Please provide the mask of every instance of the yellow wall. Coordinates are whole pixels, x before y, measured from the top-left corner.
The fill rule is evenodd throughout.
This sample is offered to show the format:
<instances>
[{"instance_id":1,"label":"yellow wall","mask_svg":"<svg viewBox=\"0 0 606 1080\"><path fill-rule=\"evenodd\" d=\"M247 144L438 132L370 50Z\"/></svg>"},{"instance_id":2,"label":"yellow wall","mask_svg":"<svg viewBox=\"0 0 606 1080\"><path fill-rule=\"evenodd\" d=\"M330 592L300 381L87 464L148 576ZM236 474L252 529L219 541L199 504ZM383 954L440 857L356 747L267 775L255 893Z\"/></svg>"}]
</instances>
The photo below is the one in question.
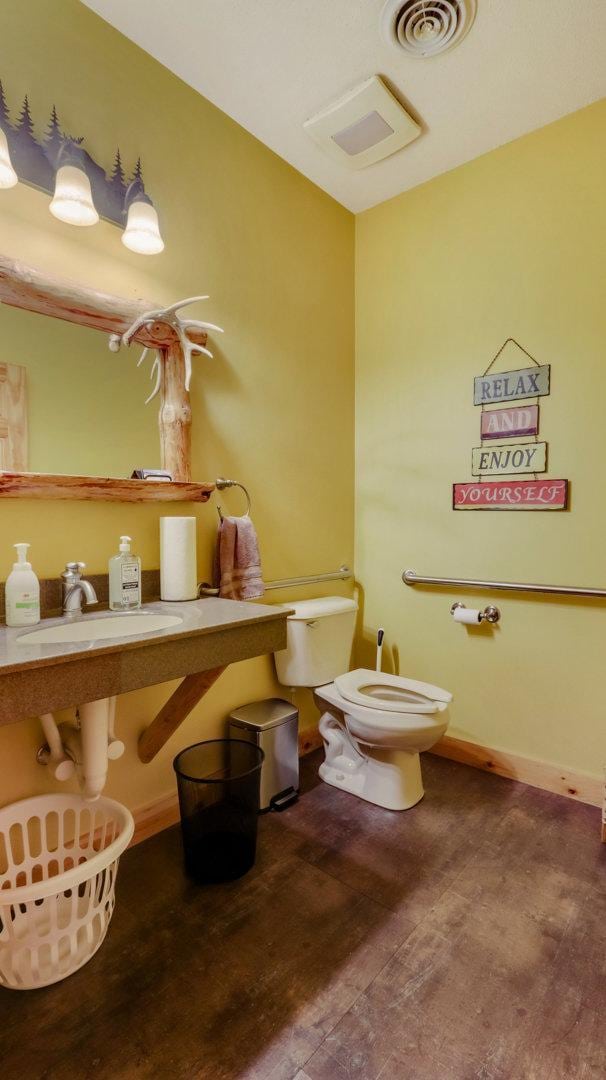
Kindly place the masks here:
<instances>
[{"instance_id":1,"label":"yellow wall","mask_svg":"<svg viewBox=\"0 0 606 1080\"><path fill-rule=\"evenodd\" d=\"M96 288L166 302L201 292L212 295L203 312L227 332L212 344L215 360L196 359L192 392L194 478L235 476L250 486L266 579L318 572L353 558L353 217L224 115L74 0L28 0L27 5L4 5L1 18L2 78L12 114L27 91L38 133L44 128L53 101L68 132L85 135L92 156L110 168L118 144L129 167L140 153L148 186L159 209L166 251L148 260L122 247L118 229L105 223L81 231L54 220L48 210L48 197L23 186L0 193L1 252ZM130 533L146 567L159 566L158 506L3 501L1 507L0 577L9 573L13 541L30 540L34 565L40 577L58 576L67 559L83 559L91 572L103 572L122 532ZM171 692L168 685L123 696L118 705L118 728L128 747L125 757L110 767L107 793L135 807L173 789L172 758L178 747L217 732L231 706L279 692L268 657L235 666L218 683L152 765L140 765L135 755L136 737ZM41 735L34 720L0 730L0 802L51 789L50 777L32 759ZM212 502L203 508L175 506L169 512L198 514L199 577L208 577L217 514ZM84 454L110 455L111 396L97 403L98 425L88 424L88 438L98 445L74 450L73 472L81 469ZM49 398L42 438L37 421L33 437L37 459L46 450L49 463L59 440L69 450L63 426L69 419ZM0 310L0 346L3 358L20 363L23 327L18 314ZM88 392L85 378L80 386L64 385L64 398L77 405ZM236 493L226 493L221 502L236 514L243 506ZM142 410L143 394L131 382L133 410ZM45 320L37 319L40 350L45 350ZM109 374L116 361L103 350L98 353ZM313 717L307 694L302 696L305 724ZM134 355L122 361L134 368Z\"/></svg>"},{"instance_id":2,"label":"yellow wall","mask_svg":"<svg viewBox=\"0 0 606 1080\"><path fill-rule=\"evenodd\" d=\"M452 734L596 774L606 756L600 693L604 651L603 606L592 602L456 593L469 604L498 600L503 621L493 634L455 626L447 613L454 593L407 588L399 582L404 565L437 574L597 584L606 582L602 399L605 395L603 296L606 210L603 197L605 104L599 103L359 216L357 220L357 540L356 567L363 607L357 659L372 664L374 631L382 623L387 629L386 665L453 689ZM0 234L3 253L108 291L166 301L201 291L211 293L207 316L227 328L213 360L197 359L192 392L195 478L235 475L251 486L266 578L312 573L353 558L353 329L354 233L352 216L75 0L56 5L30 0L25 9L9 4L2 14L2 77L12 111L27 91L39 131L53 100L69 132L86 134L92 154L109 167L118 143L128 164L141 153L149 187L160 208L165 254L148 260L125 251L113 226L73 230L50 217L47 197L23 186L0 193ZM541 406L541 435L549 442L551 475L571 478L571 511L562 514L452 513L451 483L469 478L470 448L478 442L478 410L471 405L472 382L508 336L516 337L541 363L551 363L553 393ZM102 572L121 532L129 531L146 567L158 566L158 507L3 501L0 577L10 569L12 541L28 538L39 575L56 576L68 558L84 558L92 572ZM244 701L279 692L269 658L239 664L224 676L154 763L142 767L135 755L136 737L173 689L167 685L127 695L119 703L118 726L128 748L124 759L111 765L107 792L134 807L172 790L172 755L182 744L217 733L229 708ZM0 798L3 802L53 786L32 758L41 736L34 720L0 730ZM71 328L39 332L0 311L2 358L23 362L24 334L52 357ZM111 452L111 382L94 393L99 417L85 448L72 439L75 470ZM35 457L71 450L49 386L46 426L31 433ZM199 576L208 577L216 514L213 505L171 509L198 515ZM307 694L300 694L304 727L316 719ZM137 377L128 384L135 410L144 408ZM150 419L137 414L144 442L147 453ZM237 493L227 493L224 504L238 513ZM296 594L347 591L339 584ZM65 387L75 400L87 390Z\"/></svg>"},{"instance_id":3,"label":"yellow wall","mask_svg":"<svg viewBox=\"0 0 606 1080\"><path fill-rule=\"evenodd\" d=\"M356 569L365 594L360 659L370 660L372 635L382 623L400 671L453 690L452 735L598 775L606 758L606 731L602 693L606 640L603 602L408 588L399 582L403 567L434 575L606 586L605 410L606 392L605 340L606 202L604 198L606 103L601 102L491 153L357 217L356 263L357 328L356 417L357 462ZM539 362L552 364L552 394L541 403L541 435L549 444L549 475L571 478L571 510L563 513L455 513L450 509L452 481L470 480L470 451L479 441L479 410L471 405L473 383L508 336L516 338ZM455 597L477 607L496 600L503 620L492 634L453 624L448 608Z\"/></svg>"}]
</instances>

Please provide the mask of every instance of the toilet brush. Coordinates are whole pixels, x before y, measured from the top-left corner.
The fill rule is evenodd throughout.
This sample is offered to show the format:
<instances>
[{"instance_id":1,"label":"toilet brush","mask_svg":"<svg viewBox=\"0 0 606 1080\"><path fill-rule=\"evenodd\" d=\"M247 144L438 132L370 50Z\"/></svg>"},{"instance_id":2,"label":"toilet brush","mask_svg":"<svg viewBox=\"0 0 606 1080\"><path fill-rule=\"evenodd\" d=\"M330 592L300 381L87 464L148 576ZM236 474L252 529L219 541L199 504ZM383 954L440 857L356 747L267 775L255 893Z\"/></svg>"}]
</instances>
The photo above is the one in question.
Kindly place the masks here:
<instances>
[{"instance_id":1,"label":"toilet brush","mask_svg":"<svg viewBox=\"0 0 606 1080\"><path fill-rule=\"evenodd\" d=\"M380 673L382 666L382 654L384 634L384 629L379 627L377 634L376 664L376 671Z\"/></svg>"}]
</instances>

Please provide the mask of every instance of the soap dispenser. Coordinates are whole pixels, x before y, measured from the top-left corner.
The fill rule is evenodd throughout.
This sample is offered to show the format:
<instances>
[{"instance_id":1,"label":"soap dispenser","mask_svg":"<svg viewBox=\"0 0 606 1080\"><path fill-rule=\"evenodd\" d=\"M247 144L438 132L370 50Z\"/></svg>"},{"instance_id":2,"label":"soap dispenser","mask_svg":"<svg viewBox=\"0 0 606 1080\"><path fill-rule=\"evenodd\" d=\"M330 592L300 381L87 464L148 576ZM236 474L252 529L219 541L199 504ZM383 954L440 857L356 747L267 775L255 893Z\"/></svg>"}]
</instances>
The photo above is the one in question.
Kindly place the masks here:
<instances>
[{"instance_id":1,"label":"soap dispenser","mask_svg":"<svg viewBox=\"0 0 606 1080\"><path fill-rule=\"evenodd\" d=\"M132 554L130 548L131 540L130 536L120 536L119 553L109 559L109 606L111 610L117 611L132 610L141 606L141 561L139 557Z\"/></svg>"},{"instance_id":2,"label":"soap dispenser","mask_svg":"<svg viewBox=\"0 0 606 1080\"><path fill-rule=\"evenodd\" d=\"M38 578L32 569L31 563L27 561L28 543L16 543L17 559L7 580L5 588L6 622L8 626L15 627L34 625L40 621L40 591Z\"/></svg>"}]
</instances>

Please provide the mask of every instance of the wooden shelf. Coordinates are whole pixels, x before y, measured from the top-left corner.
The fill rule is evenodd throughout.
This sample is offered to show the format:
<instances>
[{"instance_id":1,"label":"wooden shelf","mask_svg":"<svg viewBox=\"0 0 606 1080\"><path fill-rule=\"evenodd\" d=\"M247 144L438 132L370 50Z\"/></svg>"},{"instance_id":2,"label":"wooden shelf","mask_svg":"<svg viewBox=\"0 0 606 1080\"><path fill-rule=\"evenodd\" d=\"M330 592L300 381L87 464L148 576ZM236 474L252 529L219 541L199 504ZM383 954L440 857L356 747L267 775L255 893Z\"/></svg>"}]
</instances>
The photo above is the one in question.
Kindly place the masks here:
<instances>
[{"instance_id":1,"label":"wooden shelf","mask_svg":"<svg viewBox=\"0 0 606 1080\"><path fill-rule=\"evenodd\" d=\"M170 482L119 478L19 472L0 472L0 498L26 498L97 501L138 502L207 502L215 487L214 483Z\"/></svg>"}]
</instances>

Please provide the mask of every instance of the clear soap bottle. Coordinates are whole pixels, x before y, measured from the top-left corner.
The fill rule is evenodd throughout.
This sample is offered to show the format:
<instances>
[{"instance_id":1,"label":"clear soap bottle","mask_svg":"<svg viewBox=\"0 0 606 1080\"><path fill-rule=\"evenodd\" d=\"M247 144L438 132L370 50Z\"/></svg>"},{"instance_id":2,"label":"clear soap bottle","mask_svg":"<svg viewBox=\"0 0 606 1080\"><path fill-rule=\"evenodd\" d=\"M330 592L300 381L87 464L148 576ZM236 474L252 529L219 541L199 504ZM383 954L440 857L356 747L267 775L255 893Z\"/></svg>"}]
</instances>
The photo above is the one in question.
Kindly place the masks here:
<instances>
[{"instance_id":1,"label":"clear soap bottle","mask_svg":"<svg viewBox=\"0 0 606 1080\"><path fill-rule=\"evenodd\" d=\"M139 557L131 553L130 546L131 540L130 536L120 536L119 553L109 559L109 606L111 610L118 611L139 609L141 605L141 561Z\"/></svg>"}]
</instances>

